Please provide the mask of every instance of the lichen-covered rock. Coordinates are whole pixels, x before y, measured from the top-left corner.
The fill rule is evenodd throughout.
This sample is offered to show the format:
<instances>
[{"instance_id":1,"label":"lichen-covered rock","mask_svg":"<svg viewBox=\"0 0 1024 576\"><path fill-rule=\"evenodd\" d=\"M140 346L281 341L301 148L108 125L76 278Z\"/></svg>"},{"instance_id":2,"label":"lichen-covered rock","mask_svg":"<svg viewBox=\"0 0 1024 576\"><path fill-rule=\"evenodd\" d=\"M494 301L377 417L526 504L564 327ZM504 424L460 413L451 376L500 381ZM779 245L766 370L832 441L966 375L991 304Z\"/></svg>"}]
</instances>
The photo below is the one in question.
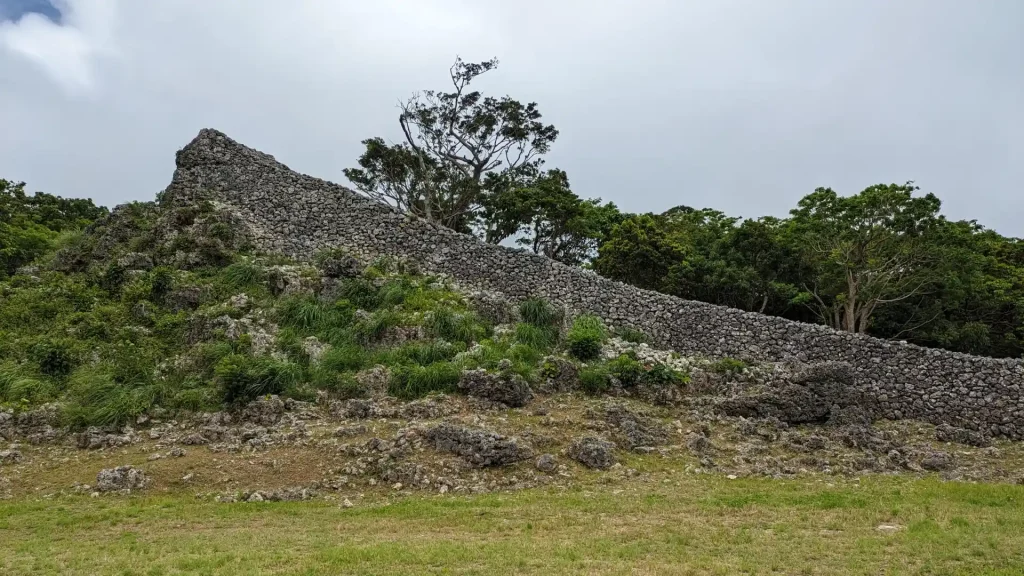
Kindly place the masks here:
<instances>
[{"instance_id":1,"label":"lichen-covered rock","mask_svg":"<svg viewBox=\"0 0 1024 576\"><path fill-rule=\"evenodd\" d=\"M4 464L6 465L19 463L22 459L22 454L19 450L15 449L10 449L8 450L0 451L0 464Z\"/></svg>"},{"instance_id":2,"label":"lichen-covered rock","mask_svg":"<svg viewBox=\"0 0 1024 576\"><path fill-rule=\"evenodd\" d=\"M143 488L149 483L148 477L140 470L132 466L125 466L109 469L103 469L98 473L96 483L96 489L102 492L106 492L128 490L135 490Z\"/></svg>"},{"instance_id":3,"label":"lichen-covered rock","mask_svg":"<svg viewBox=\"0 0 1024 576\"><path fill-rule=\"evenodd\" d=\"M566 358L558 356L548 356L542 360L540 374L543 379L543 392L547 393L568 392L579 388L579 369L574 362Z\"/></svg>"},{"instance_id":4,"label":"lichen-covered rock","mask_svg":"<svg viewBox=\"0 0 1024 576\"><path fill-rule=\"evenodd\" d=\"M949 470L953 465L952 457L947 452L936 451L924 456L921 461L921 467L926 470L931 471L942 471Z\"/></svg>"},{"instance_id":5,"label":"lichen-covered rock","mask_svg":"<svg viewBox=\"0 0 1024 576\"><path fill-rule=\"evenodd\" d=\"M130 434L117 434L107 433L95 427L89 427L87 430L79 434L77 438L77 444L80 449L84 449L93 450L102 448L117 447L131 444L134 437Z\"/></svg>"},{"instance_id":6,"label":"lichen-covered rock","mask_svg":"<svg viewBox=\"0 0 1024 576\"><path fill-rule=\"evenodd\" d=\"M635 450L640 448L660 446L666 442L668 434L666 428L649 416L640 413L622 404L610 403L604 408L604 420L610 425L617 429L619 438L628 449Z\"/></svg>"},{"instance_id":7,"label":"lichen-covered rock","mask_svg":"<svg viewBox=\"0 0 1024 576\"><path fill-rule=\"evenodd\" d=\"M240 416L242 420L266 426L270 426L277 423L286 410L285 402L279 396L273 395L269 397L258 399L247 404L242 410Z\"/></svg>"},{"instance_id":8,"label":"lichen-covered rock","mask_svg":"<svg viewBox=\"0 0 1024 576\"><path fill-rule=\"evenodd\" d=\"M374 397L384 396L387 393L388 383L390 379L390 371L386 366L380 365L376 365L371 368L360 371L355 374L354 379L369 396Z\"/></svg>"},{"instance_id":9,"label":"lichen-covered rock","mask_svg":"<svg viewBox=\"0 0 1024 576\"><path fill-rule=\"evenodd\" d=\"M941 424L936 427L935 433L936 439L942 442L953 442L978 447L986 447L991 445L991 437L984 433L965 429L946 424Z\"/></svg>"},{"instance_id":10,"label":"lichen-covered rock","mask_svg":"<svg viewBox=\"0 0 1024 576\"><path fill-rule=\"evenodd\" d=\"M490 373L483 369L463 371L458 384L459 390L468 395L502 403L510 407L516 408L524 406L533 398L533 394L528 383L519 374L507 373Z\"/></svg>"},{"instance_id":11,"label":"lichen-covered rock","mask_svg":"<svg viewBox=\"0 0 1024 576\"><path fill-rule=\"evenodd\" d=\"M480 290L475 290L467 293L466 298L470 305L480 316L495 325L512 324L519 320L517 308L507 298L496 292Z\"/></svg>"},{"instance_id":12,"label":"lichen-covered rock","mask_svg":"<svg viewBox=\"0 0 1024 576\"><path fill-rule=\"evenodd\" d=\"M335 253L320 259L318 266L323 276L330 278L355 278L361 276L363 271L363 267L357 259L345 254Z\"/></svg>"},{"instance_id":13,"label":"lichen-covered rock","mask_svg":"<svg viewBox=\"0 0 1024 576\"><path fill-rule=\"evenodd\" d=\"M616 461L614 453L615 444L592 436L587 436L575 440L568 448L567 455L572 459L590 468L597 469L607 469L614 465Z\"/></svg>"},{"instance_id":14,"label":"lichen-covered rock","mask_svg":"<svg viewBox=\"0 0 1024 576\"><path fill-rule=\"evenodd\" d=\"M320 360L330 347L330 345L325 343L320 342L318 338L313 335L302 340L302 349L309 359L310 363L314 365L318 364Z\"/></svg>"},{"instance_id":15,"label":"lichen-covered rock","mask_svg":"<svg viewBox=\"0 0 1024 576\"><path fill-rule=\"evenodd\" d=\"M510 438L488 430L469 428L450 423L442 423L426 431L425 437L433 442L435 449L459 455L475 466L480 467L503 466L524 460L532 456L532 449L516 438Z\"/></svg>"},{"instance_id":16,"label":"lichen-covered rock","mask_svg":"<svg viewBox=\"0 0 1024 576\"><path fill-rule=\"evenodd\" d=\"M695 455L700 456L705 456L714 452L715 447L709 438L702 434L693 433L688 436L686 445L689 451Z\"/></svg>"},{"instance_id":17,"label":"lichen-covered rock","mask_svg":"<svg viewBox=\"0 0 1024 576\"><path fill-rule=\"evenodd\" d=\"M543 454L536 459L535 464L536 469L542 472L551 473L557 469L557 461L554 455L550 454Z\"/></svg>"}]
</instances>

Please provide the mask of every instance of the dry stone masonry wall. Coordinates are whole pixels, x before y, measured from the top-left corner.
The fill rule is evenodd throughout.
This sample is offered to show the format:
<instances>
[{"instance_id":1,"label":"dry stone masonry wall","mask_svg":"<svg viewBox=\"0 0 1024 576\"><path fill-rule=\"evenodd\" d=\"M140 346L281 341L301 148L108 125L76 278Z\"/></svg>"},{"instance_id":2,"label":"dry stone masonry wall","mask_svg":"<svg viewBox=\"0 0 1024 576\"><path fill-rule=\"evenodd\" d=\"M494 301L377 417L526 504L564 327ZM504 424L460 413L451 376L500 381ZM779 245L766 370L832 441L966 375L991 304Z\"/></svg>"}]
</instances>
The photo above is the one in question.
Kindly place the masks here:
<instances>
[{"instance_id":1,"label":"dry stone masonry wall","mask_svg":"<svg viewBox=\"0 0 1024 576\"><path fill-rule=\"evenodd\" d=\"M515 302L530 296L542 296L575 312L592 312L614 326L629 326L643 330L658 343L683 353L766 361L846 361L854 367L857 386L865 393L876 416L893 419L910 418L954 425L1018 439L1024 438L1024 364L1021 360L978 357L839 332L828 328L682 299L629 286L526 252L483 243L474 238L400 214L341 186L294 172L268 155L239 144L218 131L206 129L177 154L177 168L164 200L183 203L205 198L231 207L251 226L249 232L257 248L306 260L323 248L341 247L365 261L382 255L409 259L428 271L449 274L463 285L499 292Z\"/></svg>"}]
</instances>

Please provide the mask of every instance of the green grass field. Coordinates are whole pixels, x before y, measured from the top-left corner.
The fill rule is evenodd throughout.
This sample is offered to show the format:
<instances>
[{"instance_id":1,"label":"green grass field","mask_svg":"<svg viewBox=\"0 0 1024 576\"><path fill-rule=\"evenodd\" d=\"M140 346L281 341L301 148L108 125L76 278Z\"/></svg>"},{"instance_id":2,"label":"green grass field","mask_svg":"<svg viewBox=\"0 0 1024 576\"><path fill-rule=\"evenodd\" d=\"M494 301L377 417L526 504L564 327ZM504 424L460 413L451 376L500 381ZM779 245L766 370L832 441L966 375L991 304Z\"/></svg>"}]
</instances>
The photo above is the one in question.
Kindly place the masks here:
<instances>
[{"instance_id":1,"label":"green grass field","mask_svg":"<svg viewBox=\"0 0 1024 576\"><path fill-rule=\"evenodd\" d=\"M690 475L646 483L619 482L567 491L540 490L475 496L369 496L347 509L334 502L219 504L185 495L153 497L65 497L52 500L16 499L0 503L0 574L765 574L1024 574L1024 486L980 485L894 477L872 477L830 485L821 480L726 479L720 476Z\"/></svg>"}]
</instances>

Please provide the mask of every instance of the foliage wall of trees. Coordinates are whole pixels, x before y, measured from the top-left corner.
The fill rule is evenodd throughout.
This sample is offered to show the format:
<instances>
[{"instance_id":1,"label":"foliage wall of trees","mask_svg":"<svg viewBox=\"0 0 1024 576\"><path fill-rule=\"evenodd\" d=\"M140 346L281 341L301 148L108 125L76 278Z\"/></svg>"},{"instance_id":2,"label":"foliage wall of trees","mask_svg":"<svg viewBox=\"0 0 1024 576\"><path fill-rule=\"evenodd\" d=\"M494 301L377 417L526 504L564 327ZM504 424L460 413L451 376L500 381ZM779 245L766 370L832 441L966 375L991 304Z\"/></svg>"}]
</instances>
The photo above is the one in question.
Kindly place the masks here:
<instances>
[{"instance_id":1,"label":"foliage wall of trees","mask_svg":"<svg viewBox=\"0 0 1024 576\"><path fill-rule=\"evenodd\" d=\"M107 209L96 205L89 199L68 199L39 192L33 195L25 194L25 184L0 179L0 280L12 274L19 267L27 264L49 251L62 233L82 228L107 213Z\"/></svg>"}]
</instances>

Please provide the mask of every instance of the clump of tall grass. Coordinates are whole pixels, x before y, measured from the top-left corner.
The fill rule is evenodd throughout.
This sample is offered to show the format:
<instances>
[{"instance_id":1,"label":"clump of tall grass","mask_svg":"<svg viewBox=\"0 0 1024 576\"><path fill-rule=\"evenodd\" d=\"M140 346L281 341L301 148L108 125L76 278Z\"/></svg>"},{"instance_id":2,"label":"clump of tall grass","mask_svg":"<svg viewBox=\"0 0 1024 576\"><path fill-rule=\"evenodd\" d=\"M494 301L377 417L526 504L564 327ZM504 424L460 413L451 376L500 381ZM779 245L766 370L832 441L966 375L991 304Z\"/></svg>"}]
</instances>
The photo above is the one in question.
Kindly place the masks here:
<instances>
[{"instance_id":1,"label":"clump of tall grass","mask_svg":"<svg viewBox=\"0 0 1024 576\"><path fill-rule=\"evenodd\" d=\"M446 307L441 307L428 314L425 322L425 326L430 334L435 337L454 342L462 342L468 344L481 340L489 335L490 330L476 314L468 311L464 312L456 311Z\"/></svg>"},{"instance_id":2,"label":"clump of tall grass","mask_svg":"<svg viewBox=\"0 0 1024 576\"><path fill-rule=\"evenodd\" d=\"M216 379L221 388L224 402L245 402L268 394L281 394L301 380L301 369L296 364L263 356L256 357L239 354L232 354L221 359L214 371Z\"/></svg>"},{"instance_id":3,"label":"clump of tall grass","mask_svg":"<svg viewBox=\"0 0 1024 576\"><path fill-rule=\"evenodd\" d=\"M439 362L426 366L419 366L413 365L396 367L392 371L388 386L388 392L392 395L402 399L416 399L437 392L450 393L455 391L462 372L457 365L449 362Z\"/></svg>"}]
</instances>

